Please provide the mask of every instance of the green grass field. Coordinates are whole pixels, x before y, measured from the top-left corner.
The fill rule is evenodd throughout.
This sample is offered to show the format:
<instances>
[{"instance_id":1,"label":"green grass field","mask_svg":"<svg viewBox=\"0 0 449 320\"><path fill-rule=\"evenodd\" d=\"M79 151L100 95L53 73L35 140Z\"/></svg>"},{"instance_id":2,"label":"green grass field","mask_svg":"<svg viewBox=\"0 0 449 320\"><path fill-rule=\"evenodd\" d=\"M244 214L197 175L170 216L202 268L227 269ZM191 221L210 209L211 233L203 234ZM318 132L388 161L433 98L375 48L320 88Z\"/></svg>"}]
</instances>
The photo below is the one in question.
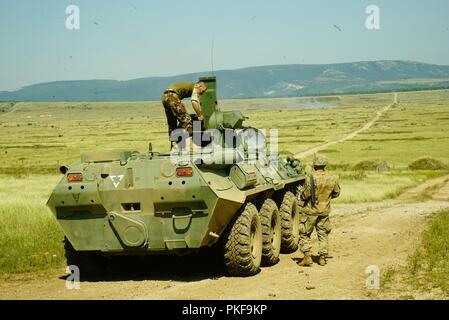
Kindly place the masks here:
<instances>
[{"instance_id":1,"label":"green grass field","mask_svg":"<svg viewBox=\"0 0 449 320\"><path fill-rule=\"evenodd\" d=\"M59 179L58 166L77 160L81 152L96 150L126 149L147 151L149 141L153 143L153 150L168 150L165 116L160 102L72 103L0 103L0 156L0 274L28 271L62 264L64 260L61 241L63 236L45 204L52 189ZM430 156L449 165L449 90L399 93L399 104L388 111L375 125L352 140L334 145L322 152L328 156L342 187L342 197L336 201L342 203L376 201L394 197L407 188L417 185L430 177L444 174L448 171L408 170L408 164L419 157ZM259 128L279 130L279 150L281 154L294 154L325 142L345 135L361 127L381 109L393 101L393 93L380 94L352 95L306 98L227 100L219 102L223 110L242 110L249 118L245 124ZM382 173L364 169L352 169L362 160L373 160L386 161L392 170ZM310 164L310 157L304 160Z\"/></svg>"},{"instance_id":2,"label":"green grass field","mask_svg":"<svg viewBox=\"0 0 449 320\"><path fill-rule=\"evenodd\" d=\"M46 200L60 177L52 175L35 175L25 176L19 179L9 175L0 175L0 197L1 201L0 208L0 273L12 273L29 271L47 267L58 266L64 263L63 248L61 242L63 235L50 211L45 206Z\"/></svg>"},{"instance_id":3,"label":"green grass field","mask_svg":"<svg viewBox=\"0 0 449 320\"><path fill-rule=\"evenodd\" d=\"M433 220L429 228L424 233L421 246L416 250L414 254L410 256L408 266L409 280L414 287L426 290L430 290L433 288L440 288L444 293L449 294L449 211L443 211Z\"/></svg>"},{"instance_id":4,"label":"green grass field","mask_svg":"<svg viewBox=\"0 0 449 320\"><path fill-rule=\"evenodd\" d=\"M332 172L339 178L340 185L343 190L341 196L334 201L336 203L351 203L377 201L393 198L397 196L403 191L409 188L416 186L430 178L439 176L448 172L440 171L421 170L417 171L399 170L394 170L382 173L371 171L364 172L361 177L357 172L349 171L341 171Z\"/></svg>"}]
</instances>

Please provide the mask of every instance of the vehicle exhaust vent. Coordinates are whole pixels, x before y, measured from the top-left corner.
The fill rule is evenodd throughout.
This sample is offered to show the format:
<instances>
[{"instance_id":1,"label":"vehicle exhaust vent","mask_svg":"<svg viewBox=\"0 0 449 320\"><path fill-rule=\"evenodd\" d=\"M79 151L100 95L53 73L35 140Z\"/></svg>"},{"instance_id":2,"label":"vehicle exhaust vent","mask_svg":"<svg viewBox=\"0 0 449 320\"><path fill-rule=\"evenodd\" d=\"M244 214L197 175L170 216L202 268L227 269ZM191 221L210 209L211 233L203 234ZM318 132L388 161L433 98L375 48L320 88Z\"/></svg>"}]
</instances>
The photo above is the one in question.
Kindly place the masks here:
<instances>
[{"instance_id":1,"label":"vehicle exhaust vent","mask_svg":"<svg viewBox=\"0 0 449 320\"><path fill-rule=\"evenodd\" d=\"M87 219L92 218L94 219L100 217L104 217L106 214L106 209L101 205L84 205L82 206L60 206L56 207L56 213L58 219L62 219L72 217L80 217L82 216Z\"/></svg>"},{"instance_id":2,"label":"vehicle exhaust vent","mask_svg":"<svg viewBox=\"0 0 449 320\"><path fill-rule=\"evenodd\" d=\"M139 202L135 203L122 203L121 205L124 212L130 212L141 211L141 203Z\"/></svg>"}]
</instances>

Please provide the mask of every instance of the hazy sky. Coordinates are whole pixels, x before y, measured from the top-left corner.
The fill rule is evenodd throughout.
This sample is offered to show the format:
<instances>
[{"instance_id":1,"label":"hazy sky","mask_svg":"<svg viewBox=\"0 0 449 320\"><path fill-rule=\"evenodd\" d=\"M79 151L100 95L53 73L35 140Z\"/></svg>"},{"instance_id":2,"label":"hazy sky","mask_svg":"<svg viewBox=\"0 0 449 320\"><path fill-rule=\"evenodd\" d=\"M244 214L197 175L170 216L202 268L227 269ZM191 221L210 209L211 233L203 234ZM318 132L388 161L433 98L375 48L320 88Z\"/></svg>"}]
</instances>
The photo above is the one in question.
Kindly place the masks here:
<instances>
[{"instance_id":1,"label":"hazy sky","mask_svg":"<svg viewBox=\"0 0 449 320\"><path fill-rule=\"evenodd\" d=\"M93 79L112 79L125 80L139 77L172 75L211 69L211 48L214 41L214 70L229 69L259 65L309 63L329 63L384 59L399 59L449 65L449 0L410 1L400 0L390 1L338 0L277 0L273 1L237 0L154 1L146 0L39 0L0 0L0 90L11 90L34 83L62 80ZM373 4L380 8L380 30L369 30L365 27L366 7ZM73 4L80 8L80 30L67 30L66 25L66 7Z\"/></svg>"}]
</instances>

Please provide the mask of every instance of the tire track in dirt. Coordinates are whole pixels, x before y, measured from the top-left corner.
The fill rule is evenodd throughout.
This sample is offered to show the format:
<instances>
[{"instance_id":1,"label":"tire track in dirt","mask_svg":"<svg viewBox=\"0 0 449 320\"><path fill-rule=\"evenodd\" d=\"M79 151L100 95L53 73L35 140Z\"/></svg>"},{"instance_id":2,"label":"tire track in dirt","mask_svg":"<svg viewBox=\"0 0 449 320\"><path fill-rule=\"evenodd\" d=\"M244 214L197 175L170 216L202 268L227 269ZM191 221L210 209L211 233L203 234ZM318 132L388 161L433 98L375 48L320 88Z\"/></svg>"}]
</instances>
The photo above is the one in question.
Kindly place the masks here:
<instances>
[{"instance_id":1,"label":"tire track in dirt","mask_svg":"<svg viewBox=\"0 0 449 320\"><path fill-rule=\"evenodd\" d=\"M375 116L372 118L360 128L344 136L334 140L329 141L311 148L296 154L295 153L295 157L300 158L304 158L327 148L338 143L353 139L355 137L359 134L371 128L382 116L384 114L393 106L397 103L397 93L394 93L394 101L389 105L376 112Z\"/></svg>"},{"instance_id":2,"label":"tire track in dirt","mask_svg":"<svg viewBox=\"0 0 449 320\"><path fill-rule=\"evenodd\" d=\"M443 187L438 190L432 195L432 199L436 200L445 201L449 201L449 176L445 176L447 177L446 183L443 186Z\"/></svg>"},{"instance_id":3,"label":"tire track in dirt","mask_svg":"<svg viewBox=\"0 0 449 320\"><path fill-rule=\"evenodd\" d=\"M397 199L402 200L408 200L413 199L427 191L431 191L432 189L437 188L437 190L433 193L432 198L435 200L449 200L449 175L446 175L431 179L430 179L418 186L404 191L404 192L397 197Z\"/></svg>"}]
</instances>

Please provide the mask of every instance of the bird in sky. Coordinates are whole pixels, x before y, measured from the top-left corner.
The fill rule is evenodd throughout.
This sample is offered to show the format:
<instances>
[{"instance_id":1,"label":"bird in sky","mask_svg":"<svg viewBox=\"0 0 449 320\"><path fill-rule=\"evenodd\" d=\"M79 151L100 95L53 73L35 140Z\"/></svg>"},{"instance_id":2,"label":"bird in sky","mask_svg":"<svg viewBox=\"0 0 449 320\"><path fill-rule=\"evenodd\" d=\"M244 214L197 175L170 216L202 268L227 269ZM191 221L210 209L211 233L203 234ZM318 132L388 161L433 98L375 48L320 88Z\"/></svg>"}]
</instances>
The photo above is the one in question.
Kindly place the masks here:
<instances>
[{"instance_id":1,"label":"bird in sky","mask_svg":"<svg viewBox=\"0 0 449 320\"><path fill-rule=\"evenodd\" d=\"M339 31L342 31L342 29L338 26L336 24L332 25Z\"/></svg>"}]
</instances>

